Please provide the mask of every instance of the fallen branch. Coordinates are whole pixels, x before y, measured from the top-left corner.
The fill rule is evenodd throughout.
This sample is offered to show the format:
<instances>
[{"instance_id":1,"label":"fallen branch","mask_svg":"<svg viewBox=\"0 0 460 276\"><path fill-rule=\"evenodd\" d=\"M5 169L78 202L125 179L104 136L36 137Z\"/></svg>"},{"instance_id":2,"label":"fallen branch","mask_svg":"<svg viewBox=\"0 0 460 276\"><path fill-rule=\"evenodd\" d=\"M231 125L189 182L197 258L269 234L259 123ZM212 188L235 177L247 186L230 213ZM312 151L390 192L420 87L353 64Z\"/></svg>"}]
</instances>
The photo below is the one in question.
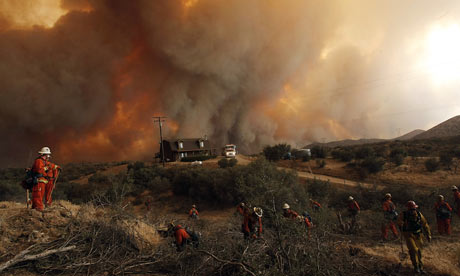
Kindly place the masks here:
<instances>
[{"instance_id":1,"label":"fallen branch","mask_svg":"<svg viewBox=\"0 0 460 276\"><path fill-rule=\"evenodd\" d=\"M31 252L30 251L31 247L28 248L24 250L17 255L12 259L0 265L0 273L4 271L6 269L18 263L28 261L34 260L46 257L53 254L58 253L64 252L75 249L77 247L74 245L70 246L56 249L47 250L41 253L33 255L26 255Z\"/></svg>"},{"instance_id":2,"label":"fallen branch","mask_svg":"<svg viewBox=\"0 0 460 276\"><path fill-rule=\"evenodd\" d=\"M242 267L242 269L251 275L256 276L256 274L249 270L244 263L240 262L227 261L219 258L211 253L203 250L197 250L197 252L200 252L208 255L217 261L222 263L234 265L238 265L238 266Z\"/></svg>"}]
</instances>

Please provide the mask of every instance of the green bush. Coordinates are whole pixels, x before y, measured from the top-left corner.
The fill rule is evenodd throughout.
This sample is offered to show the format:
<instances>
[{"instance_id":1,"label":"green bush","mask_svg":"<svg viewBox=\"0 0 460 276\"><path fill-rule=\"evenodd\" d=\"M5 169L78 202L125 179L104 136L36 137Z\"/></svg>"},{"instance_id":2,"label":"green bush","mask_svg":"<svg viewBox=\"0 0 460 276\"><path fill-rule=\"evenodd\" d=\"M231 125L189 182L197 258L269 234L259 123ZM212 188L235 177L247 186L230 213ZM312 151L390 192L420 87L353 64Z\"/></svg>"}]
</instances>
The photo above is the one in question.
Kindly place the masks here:
<instances>
[{"instance_id":1,"label":"green bush","mask_svg":"<svg viewBox=\"0 0 460 276\"><path fill-rule=\"evenodd\" d=\"M441 164L449 169L450 169L451 166L453 162L454 152L450 151L442 151L439 156L440 158L440 164Z\"/></svg>"},{"instance_id":2,"label":"green bush","mask_svg":"<svg viewBox=\"0 0 460 276\"><path fill-rule=\"evenodd\" d=\"M311 148L311 154L313 158L326 158L327 156L327 149L328 148L324 147L317 145L316 145Z\"/></svg>"},{"instance_id":3,"label":"green bush","mask_svg":"<svg viewBox=\"0 0 460 276\"><path fill-rule=\"evenodd\" d=\"M404 160L405 156L407 156L407 152L402 148L400 147L396 147L398 148L394 148L390 153L390 157L389 155L391 162L392 162L397 166L398 166L402 165Z\"/></svg>"},{"instance_id":4,"label":"green bush","mask_svg":"<svg viewBox=\"0 0 460 276\"><path fill-rule=\"evenodd\" d=\"M434 172L438 170L440 166L440 165L439 161L435 158L430 158L425 161L425 168L430 172Z\"/></svg>"},{"instance_id":5,"label":"green bush","mask_svg":"<svg viewBox=\"0 0 460 276\"><path fill-rule=\"evenodd\" d=\"M263 150L263 153L266 159L270 161L278 161L280 160L290 152L291 148L291 146L287 144L278 144L274 146L265 146Z\"/></svg>"},{"instance_id":6,"label":"green bush","mask_svg":"<svg viewBox=\"0 0 460 276\"><path fill-rule=\"evenodd\" d=\"M374 152L372 148L368 146L362 146L364 147L359 147L354 151L354 155L356 159L365 159L374 156Z\"/></svg>"},{"instance_id":7,"label":"green bush","mask_svg":"<svg viewBox=\"0 0 460 276\"><path fill-rule=\"evenodd\" d=\"M343 162L347 162L351 161L354 157L354 156L353 152L347 149L336 149L332 151L331 154L333 158L339 160Z\"/></svg>"},{"instance_id":8,"label":"green bush","mask_svg":"<svg viewBox=\"0 0 460 276\"><path fill-rule=\"evenodd\" d=\"M385 160L382 158L370 156L370 157L365 158L361 163L361 167L367 170L370 174L376 173L382 170L385 163Z\"/></svg>"}]
</instances>

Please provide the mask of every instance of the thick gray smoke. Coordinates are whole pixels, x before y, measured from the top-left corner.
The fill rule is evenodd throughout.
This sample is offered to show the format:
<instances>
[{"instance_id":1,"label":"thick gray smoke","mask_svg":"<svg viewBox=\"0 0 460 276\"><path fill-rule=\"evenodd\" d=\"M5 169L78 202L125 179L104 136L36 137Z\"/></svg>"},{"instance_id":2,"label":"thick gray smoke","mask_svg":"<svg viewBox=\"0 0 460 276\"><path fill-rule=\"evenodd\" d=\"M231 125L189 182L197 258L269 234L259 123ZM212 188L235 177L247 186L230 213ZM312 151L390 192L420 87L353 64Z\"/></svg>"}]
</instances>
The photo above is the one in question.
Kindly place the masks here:
<instances>
[{"instance_id":1,"label":"thick gray smoke","mask_svg":"<svg viewBox=\"0 0 460 276\"><path fill-rule=\"evenodd\" d=\"M0 143L0 166L25 164L27 156L47 144L55 153L56 161L147 159L152 157L158 145L158 131L151 118L154 114L168 116L165 126L165 137L200 137L206 135L219 147L228 142L236 143L244 152L258 152L263 145L286 141L301 146L313 140L359 137L370 135L386 135L393 130L382 123L376 124L372 112L393 110L382 107L382 95L390 96L398 94L399 88L388 93L385 86L375 87L367 84L382 72L381 63L399 51L393 41L404 38L412 31L428 26L432 17L424 21L421 17L436 14L425 0L419 12L410 11L409 17L395 11L407 8L398 4L374 5L364 1L348 6L339 1L267 0L262 1L170 0L61 0L61 7L69 11L51 27L14 28L5 13L0 13L0 126L3 138ZM370 38L362 41L348 41L347 37ZM409 20L401 25L403 16Z\"/></svg>"}]
</instances>

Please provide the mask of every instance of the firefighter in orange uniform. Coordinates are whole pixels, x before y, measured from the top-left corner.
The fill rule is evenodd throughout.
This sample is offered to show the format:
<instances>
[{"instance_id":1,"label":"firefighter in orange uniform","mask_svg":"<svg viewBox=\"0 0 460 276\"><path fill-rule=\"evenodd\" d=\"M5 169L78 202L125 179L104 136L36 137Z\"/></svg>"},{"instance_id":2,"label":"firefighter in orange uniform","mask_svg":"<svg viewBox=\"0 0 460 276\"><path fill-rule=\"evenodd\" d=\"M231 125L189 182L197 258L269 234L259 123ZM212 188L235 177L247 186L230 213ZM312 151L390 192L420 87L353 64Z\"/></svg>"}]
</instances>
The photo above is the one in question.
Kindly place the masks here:
<instances>
[{"instance_id":1,"label":"firefighter in orange uniform","mask_svg":"<svg viewBox=\"0 0 460 276\"><path fill-rule=\"evenodd\" d=\"M320 211L321 207L321 204L318 202L310 198L309 201L310 199L311 208L315 211Z\"/></svg>"},{"instance_id":2,"label":"firefighter in orange uniform","mask_svg":"<svg viewBox=\"0 0 460 276\"><path fill-rule=\"evenodd\" d=\"M402 234L406 241L406 243L414 269L415 273L425 273L423 270L422 253L423 237L424 235L429 242L431 241L431 233L430 228L425 218L417 208L419 208L414 201L408 201L406 205L408 210L403 212L402 214L398 216L397 224L402 230Z\"/></svg>"},{"instance_id":3,"label":"firefighter in orange uniform","mask_svg":"<svg viewBox=\"0 0 460 276\"><path fill-rule=\"evenodd\" d=\"M390 228L395 238L398 238L398 232L395 223L398 217L398 213L396 212L396 208L395 204L394 204L391 199L392 199L390 192L385 195L385 200L383 204L384 218L384 223L382 226L382 240L386 240L388 236L388 228Z\"/></svg>"},{"instance_id":4,"label":"firefighter in orange uniform","mask_svg":"<svg viewBox=\"0 0 460 276\"><path fill-rule=\"evenodd\" d=\"M60 167L50 162L49 161L51 155L51 151L48 147L43 147L38 153L41 155L35 159L32 169L34 176L34 185L32 189L32 208L42 212L44 208L43 201L43 197L45 196L47 206L51 205L51 192L54 186L54 182L60 168Z\"/></svg>"},{"instance_id":5,"label":"firefighter in orange uniform","mask_svg":"<svg viewBox=\"0 0 460 276\"><path fill-rule=\"evenodd\" d=\"M286 202L283 206L283 216L287 218L296 219L299 215L298 213L290 209L290 207Z\"/></svg>"},{"instance_id":6,"label":"firefighter in orange uniform","mask_svg":"<svg viewBox=\"0 0 460 276\"><path fill-rule=\"evenodd\" d=\"M444 200L444 196L442 195L438 195L438 200L436 203L434 208L436 212L436 216L438 229L439 234L442 235L444 234L449 235L451 234L451 225L452 209L450 205Z\"/></svg>"},{"instance_id":7,"label":"firefighter in orange uniform","mask_svg":"<svg viewBox=\"0 0 460 276\"><path fill-rule=\"evenodd\" d=\"M460 193L457 187L457 186L453 185L451 189L452 189L454 200L454 209L458 216L460 217Z\"/></svg>"},{"instance_id":8,"label":"firefighter in orange uniform","mask_svg":"<svg viewBox=\"0 0 460 276\"><path fill-rule=\"evenodd\" d=\"M185 247L187 243L191 242L191 238L190 236L184 228L180 225L175 225L171 223L171 225L170 225L173 229L177 251L182 251Z\"/></svg>"},{"instance_id":9,"label":"firefighter in orange uniform","mask_svg":"<svg viewBox=\"0 0 460 276\"><path fill-rule=\"evenodd\" d=\"M199 212L198 211L196 205L192 205L192 209L189 212L189 217L192 219L198 219Z\"/></svg>"},{"instance_id":10,"label":"firefighter in orange uniform","mask_svg":"<svg viewBox=\"0 0 460 276\"><path fill-rule=\"evenodd\" d=\"M244 216L245 208L245 204L246 203L242 202L238 205L237 209L237 213L238 213L243 216Z\"/></svg>"},{"instance_id":11,"label":"firefighter in orange uniform","mask_svg":"<svg viewBox=\"0 0 460 276\"><path fill-rule=\"evenodd\" d=\"M355 225L357 221L357 217L360 211L360 209L359 205L355 199L351 196L349 196L348 199L348 204L347 206L348 214L351 218L351 223L353 227Z\"/></svg>"}]
</instances>

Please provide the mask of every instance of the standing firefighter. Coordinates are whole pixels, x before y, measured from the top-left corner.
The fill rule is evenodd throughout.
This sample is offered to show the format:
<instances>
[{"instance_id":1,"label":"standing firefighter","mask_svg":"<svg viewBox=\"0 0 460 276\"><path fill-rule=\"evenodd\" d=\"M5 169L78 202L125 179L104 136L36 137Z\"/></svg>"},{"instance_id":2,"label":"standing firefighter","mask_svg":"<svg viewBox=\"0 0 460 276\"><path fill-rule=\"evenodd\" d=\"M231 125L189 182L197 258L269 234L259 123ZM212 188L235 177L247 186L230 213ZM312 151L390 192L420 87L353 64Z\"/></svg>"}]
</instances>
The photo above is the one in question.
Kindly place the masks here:
<instances>
[{"instance_id":1,"label":"standing firefighter","mask_svg":"<svg viewBox=\"0 0 460 276\"><path fill-rule=\"evenodd\" d=\"M454 205L454 209L458 216L460 217L460 193L456 185L451 187L453 193Z\"/></svg>"},{"instance_id":2,"label":"standing firefighter","mask_svg":"<svg viewBox=\"0 0 460 276\"><path fill-rule=\"evenodd\" d=\"M392 202L392 198L390 193L385 194L385 200L383 204L384 218L384 222L382 226L382 240L386 240L388 236L388 229L390 228L392 232L396 239L398 236L398 232L395 223L398 217L398 213L396 211L396 207L394 203Z\"/></svg>"},{"instance_id":3,"label":"standing firefighter","mask_svg":"<svg viewBox=\"0 0 460 276\"><path fill-rule=\"evenodd\" d=\"M246 203L242 202L238 205L237 209L237 213L238 213L243 216L244 216L245 209L246 207L245 208L245 204Z\"/></svg>"},{"instance_id":4,"label":"standing firefighter","mask_svg":"<svg viewBox=\"0 0 460 276\"><path fill-rule=\"evenodd\" d=\"M196 205L192 205L192 207L189 212L189 217L192 219L198 219L199 212L198 211Z\"/></svg>"},{"instance_id":5,"label":"standing firefighter","mask_svg":"<svg viewBox=\"0 0 460 276\"><path fill-rule=\"evenodd\" d=\"M449 235L451 234L451 225L452 209L450 205L444 200L444 196L442 195L438 195L438 200L435 204L434 208L436 212L436 216L438 229L439 234L442 235L444 234Z\"/></svg>"},{"instance_id":6,"label":"standing firefighter","mask_svg":"<svg viewBox=\"0 0 460 276\"><path fill-rule=\"evenodd\" d=\"M425 235L427 240L431 242L431 234L429 226L425 218L417 208L419 208L414 201L408 201L406 205L407 207L407 211L404 211L402 215L399 216L397 222L399 226L402 230L402 233L406 241L406 243L414 269L415 273L426 273L423 271L422 254L421 247L423 243L423 234Z\"/></svg>"},{"instance_id":7,"label":"standing firefighter","mask_svg":"<svg viewBox=\"0 0 460 276\"><path fill-rule=\"evenodd\" d=\"M50 162L49 161L51 155L51 151L48 147L44 147L37 153L41 154L35 160L33 165L32 170L34 177L34 185L32 189L32 208L42 212L44 208L43 203L43 197L45 197L46 203L45 201L46 206L50 206L52 201L51 195L54 187L55 181L60 169L60 167Z\"/></svg>"},{"instance_id":8,"label":"standing firefighter","mask_svg":"<svg viewBox=\"0 0 460 276\"><path fill-rule=\"evenodd\" d=\"M251 211L247 208L244 213L244 218L242 227L242 231L245 239L253 238L254 239L261 236L262 230L262 219L263 211L262 209L258 207L253 207L255 208Z\"/></svg>"},{"instance_id":9,"label":"standing firefighter","mask_svg":"<svg viewBox=\"0 0 460 276\"><path fill-rule=\"evenodd\" d=\"M354 228L354 225L355 227L357 221L357 217L360 211L360 209L359 205L355 199L351 196L349 196L348 199L348 203L347 208L349 217L351 217L351 227L349 228Z\"/></svg>"}]
</instances>

